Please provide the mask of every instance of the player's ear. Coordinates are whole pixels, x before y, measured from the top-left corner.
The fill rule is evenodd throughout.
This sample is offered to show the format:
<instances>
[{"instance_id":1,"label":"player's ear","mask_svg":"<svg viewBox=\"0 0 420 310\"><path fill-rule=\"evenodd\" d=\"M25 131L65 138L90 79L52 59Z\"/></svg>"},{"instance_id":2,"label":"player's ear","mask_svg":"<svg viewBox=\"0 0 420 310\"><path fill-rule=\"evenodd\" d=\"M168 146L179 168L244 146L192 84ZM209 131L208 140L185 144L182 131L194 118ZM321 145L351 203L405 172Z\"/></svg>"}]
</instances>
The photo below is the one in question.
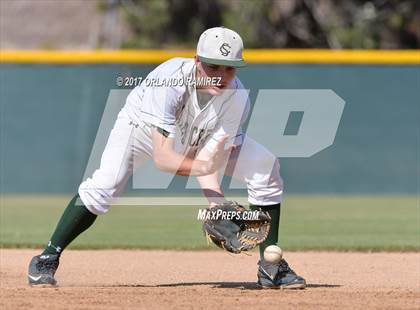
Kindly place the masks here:
<instances>
[{"instance_id":1,"label":"player's ear","mask_svg":"<svg viewBox=\"0 0 420 310\"><path fill-rule=\"evenodd\" d=\"M197 55L195 55L194 58L195 64L197 69L200 73L200 75L202 71L202 67L201 62Z\"/></svg>"}]
</instances>

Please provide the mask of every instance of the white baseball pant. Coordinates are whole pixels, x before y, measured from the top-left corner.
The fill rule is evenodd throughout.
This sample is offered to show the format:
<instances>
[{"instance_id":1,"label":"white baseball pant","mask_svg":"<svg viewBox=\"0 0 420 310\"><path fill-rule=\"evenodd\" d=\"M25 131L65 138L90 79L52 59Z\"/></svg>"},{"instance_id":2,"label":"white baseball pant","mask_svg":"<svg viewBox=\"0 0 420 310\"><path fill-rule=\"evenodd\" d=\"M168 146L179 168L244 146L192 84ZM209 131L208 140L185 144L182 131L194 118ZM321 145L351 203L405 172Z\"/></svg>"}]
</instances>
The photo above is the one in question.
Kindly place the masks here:
<instances>
[{"instance_id":1,"label":"white baseball pant","mask_svg":"<svg viewBox=\"0 0 420 310\"><path fill-rule=\"evenodd\" d=\"M101 158L100 166L91 177L82 182L78 191L82 201L89 211L98 216L109 211L113 199L117 198L123 191L127 182L133 173L137 169L146 161L152 159L151 127L145 123L139 124L134 124L123 109L119 114L111 132ZM248 191L248 201L255 205L270 205L281 203L283 190L283 182L279 173L280 168L278 160L272 153L252 139L245 135L241 146L236 155L231 157L236 162L234 170L229 173L233 177L246 182Z\"/></svg>"}]
</instances>

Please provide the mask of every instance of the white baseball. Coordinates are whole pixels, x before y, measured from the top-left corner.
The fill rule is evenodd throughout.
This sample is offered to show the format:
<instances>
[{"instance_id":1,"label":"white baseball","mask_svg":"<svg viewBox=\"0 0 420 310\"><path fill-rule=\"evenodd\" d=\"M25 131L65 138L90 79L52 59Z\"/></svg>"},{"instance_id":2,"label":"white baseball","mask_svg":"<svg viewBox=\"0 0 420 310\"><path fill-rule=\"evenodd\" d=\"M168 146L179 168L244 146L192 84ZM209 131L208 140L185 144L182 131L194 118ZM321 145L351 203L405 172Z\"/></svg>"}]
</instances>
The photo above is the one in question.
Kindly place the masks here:
<instances>
[{"instance_id":1,"label":"white baseball","mask_svg":"<svg viewBox=\"0 0 420 310\"><path fill-rule=\"evenodd\" d=\"M281 248L275 245L269 245L264 251L264 260L268 262L276 264L279 263L282 258L283 253Z\"/></svg>"}]
</instances>

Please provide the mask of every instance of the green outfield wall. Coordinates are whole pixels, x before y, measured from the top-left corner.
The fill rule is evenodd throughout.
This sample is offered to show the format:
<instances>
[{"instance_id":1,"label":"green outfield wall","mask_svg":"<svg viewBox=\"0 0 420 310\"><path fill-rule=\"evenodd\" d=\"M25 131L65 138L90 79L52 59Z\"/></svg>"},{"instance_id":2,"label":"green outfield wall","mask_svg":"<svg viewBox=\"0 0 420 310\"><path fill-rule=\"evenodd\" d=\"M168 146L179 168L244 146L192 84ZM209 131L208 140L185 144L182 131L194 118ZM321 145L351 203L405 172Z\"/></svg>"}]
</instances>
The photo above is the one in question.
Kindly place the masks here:
<instances>
[{"instance_id":1,"label":"green outfield wall","mask_svg":"<svg viewBox=\"0 0 420 310\"><path fill-rule=\"evenodd\" d=\"M379 193L402 193L415 194L418 190L419 180L420 68L418 64L326 64L316 63L289 64L285 63L265 64L254 63L239 71L238 75L246 87L250 88L253 104L259 89L331 89L344 99L346 103L334 144L310 158L281 158L281 168L287 191L291 193ZM145 77L157 64L38 64L1 62L0 66L1 108L1 193L65 193L74 192L81 180L96 134L110 89L116 89L116 77L121 76Z\"/></svg>"}]
</instances>

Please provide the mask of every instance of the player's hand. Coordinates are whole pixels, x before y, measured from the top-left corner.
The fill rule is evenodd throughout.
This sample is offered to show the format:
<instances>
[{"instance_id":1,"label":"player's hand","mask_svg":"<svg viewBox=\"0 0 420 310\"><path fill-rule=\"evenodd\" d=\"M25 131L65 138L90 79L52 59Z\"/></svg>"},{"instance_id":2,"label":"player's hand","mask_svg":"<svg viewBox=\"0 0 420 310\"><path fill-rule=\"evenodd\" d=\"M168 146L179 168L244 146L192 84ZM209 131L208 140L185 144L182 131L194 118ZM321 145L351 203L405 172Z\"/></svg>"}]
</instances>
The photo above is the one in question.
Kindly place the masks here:
<instances>
[{"instance_id":1,"label":"player's hand","mask_svg":"<svg viewBox=\"0 0 420 310\"><path fill-rule=\"evenodd\" d=\"M226 162L231 152L234 148L234 146L232 146L225 150L225 146L230 136L226 135L217 143L215 150L212 155L207 162L207 168L206 166L207 174L211 174L219 170Z\"/></svg>"}]
</instances>

